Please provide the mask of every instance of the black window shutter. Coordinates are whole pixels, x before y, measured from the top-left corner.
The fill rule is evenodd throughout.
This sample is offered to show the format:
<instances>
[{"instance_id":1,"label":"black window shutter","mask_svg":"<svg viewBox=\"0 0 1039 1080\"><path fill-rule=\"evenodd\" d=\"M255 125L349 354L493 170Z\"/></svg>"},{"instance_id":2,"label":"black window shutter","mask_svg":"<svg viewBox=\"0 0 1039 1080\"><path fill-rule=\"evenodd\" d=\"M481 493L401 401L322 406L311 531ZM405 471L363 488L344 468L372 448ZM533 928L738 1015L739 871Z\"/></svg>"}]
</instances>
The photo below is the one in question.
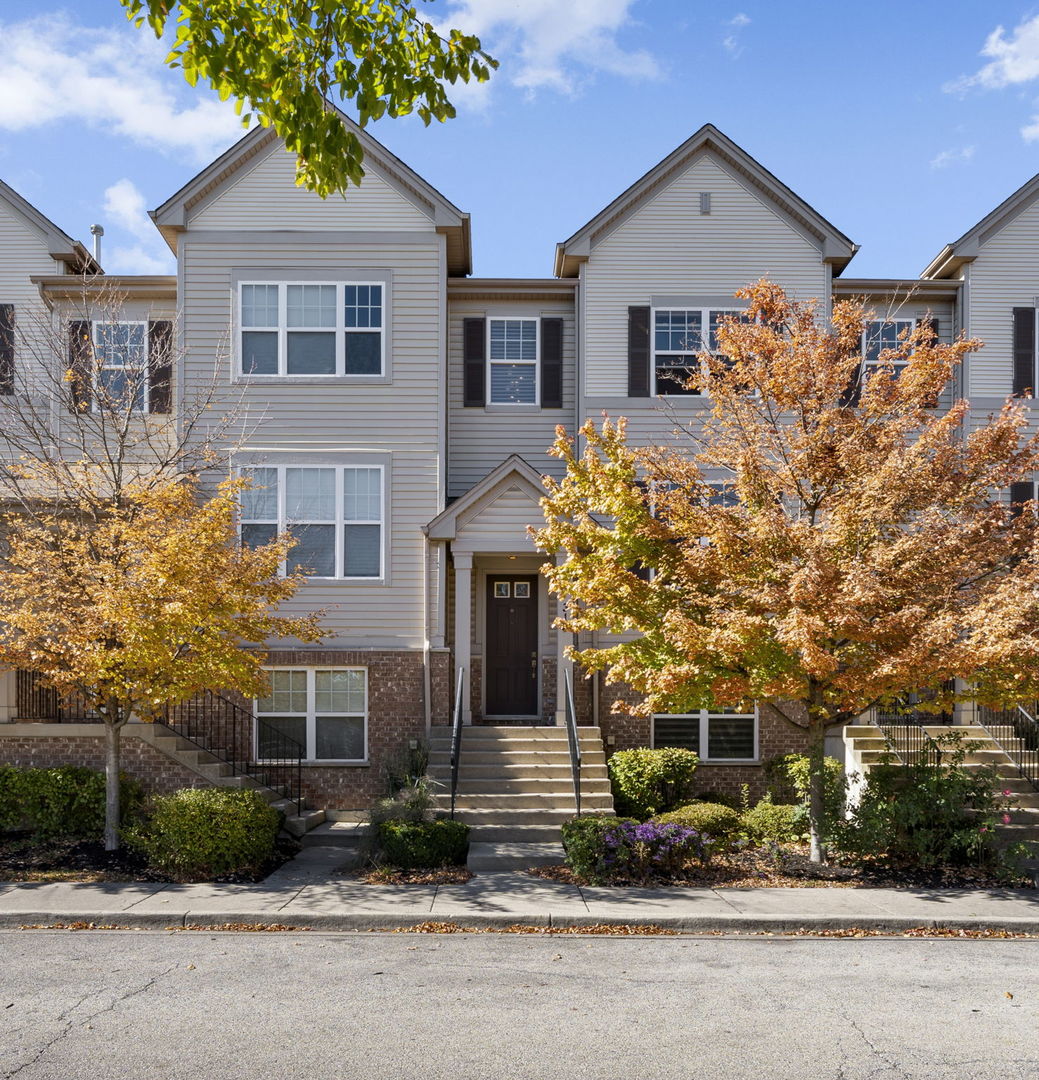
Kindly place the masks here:
<instances>
[{"instance_id":1,"label":"black window shutter","mask_svg":"<svg viewBox=\"0 0 1039 1080\"><path fill-rule=\"evenodd\" d=\"M541 378L541 408L562 408L562 352L563 320L559 318L541 318L541 354L540 358Z\"/></svg>"},{"instance_id":2,"label":"black window shutter","mask_svg":"<svg viewBox=\"0 0 1039 1080\"><path fill-rule=\"evenodd\" d=\"M1013 395L1033 397L1035 391L1035 335L1036 313L1034 307L1014 307L1013 312Z\"/></svg>"},{"instance_id":3,"label":"black window shutter","mask_svg":"<svg viewBox=\"0 0 1039 1080\"><path fill-rule=\"evenodd\" d=\"M939 340L940 329L939 326L939 320L933 317L923 321L933 335L934 340L932 344L937 344Z\"/></svg>"},{"instance_id":4,"label":"black window shutter","mask_svg":"<svg viewBox=\"0 0 1039 1080\"><path fill-rule=\"evenodd\" d=\"M485 403L486 329L486 321L482 318L465 318L463 322L463 406L468 407L482 407Z\"/></svg>"},{"instance_id":5,"label":"black window shutter","mask_svg":"<svg viewBox=\"0 0 1039 1080\"><path fill-rule=\"evenodd\" d=\"M148 323L149 408L149 413L169 413L171 409L172 369L172 342L173 328L171 320L155 320Z\"/></svg>"},{"instance_id":6,"label":"black window shutter","mask_svg":"<svg viewBox=\"0 0 1039 1080\"><path fill-rule=\"evenodd\" d=\"M649 330L650 307L646 306L630 306L628 310L628 397L651 397L650 349Z\"/></svg>"},{"instance_id":7,"label":"black window shutter","mask_svg":"<svg viewBox=\"0 0 1039 1080\"><path fill-rule=\"evenodd\" d=\"M1032 481L1021 481L1010 484L1010 501L1012 505L1012 512L1016 515L1020 513L1022 504L1031 500L1034 498L1034 487Z\"/></svg>"},{"instance_id":8,"label":"black window shutter","mask_svg":"<svg viewBox=\"0 0 1039 1080\"><path fill-rule=\"evenodd\" d=\"M91 331L91 323L87 321L70 321L69 326L69 368L70 374L69 387L70 393L69 406L70 412L81 412L90 408L92 384L93 354Z\"/></svg>"},{"instance_id":9,"label":"black window shutter","mask_svg":"<svg viewBox=\"0 0 1039 1080\"><path fill-rule=\"evenodd\" d=\"M14 391L14 306L10 304L0 304L0 395L12 395Z\"/></svg>"}]
</instances>

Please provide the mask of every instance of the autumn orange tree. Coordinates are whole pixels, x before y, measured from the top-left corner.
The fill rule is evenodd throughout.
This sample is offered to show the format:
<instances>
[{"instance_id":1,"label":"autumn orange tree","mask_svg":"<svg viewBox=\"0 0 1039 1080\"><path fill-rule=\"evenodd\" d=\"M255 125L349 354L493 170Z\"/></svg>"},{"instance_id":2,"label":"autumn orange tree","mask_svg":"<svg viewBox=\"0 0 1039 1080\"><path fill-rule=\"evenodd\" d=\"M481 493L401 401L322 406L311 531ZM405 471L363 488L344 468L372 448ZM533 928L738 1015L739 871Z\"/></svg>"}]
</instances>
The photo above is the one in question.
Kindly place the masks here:
<instances>
[{"instance_id":1,"label":"autumn orange tree","mask_svg":"<svg viewBox=\"0 0 1039 1080\"><path fill-rule=\"evenodd\" d=\"M106 734L106 849L118 847L120 731L130 719L157 720L166 704L187 700L207 688L231 689L251 698L266 692L262 645L273 635L315 641L319 631L314 619L277 616L272 609L295 592L301 577L278 575L292 540L286 535L254 549L241 547L236 536L236 510L242 481L226 481L208 499L200 494L198 480L186 477L146 486L127 485L119 501L99 516L95 505L67 503L28 516L13 508L0 516L6 547L0 579L0 663L36 672L48 688L77 697L104 722ZM26 485L39 464L16 465Z\"/></svg>"},{"instance_id":2,"label":"autumn orange tree","mask_svg":"<svg viewBox=\"0 0 1039 1080\"><path fill-rule=\"evenodd\" d=\"M1035 506L1012 508L1004 493L1038 465L1039 439L1025 437L1023 412L1011 402L987 422L968 430L968 404L959 400L943 411L933 408L965 353L981 347L975 340L940 344L926 320L879 357L880 367L863 376L862 335L869 313L858 303L838 301L825 324L810 303L793 302L775 285L764 281L737 294L748 303L745 316L718 329L719 355L702 354L691 380L704 396L701 418L680 428L674 444L642 448L628 444L624 420L584 424L577 442L560 429L553 451L567 466L561 482L546 480L545 527L535 533L540 549L565 553L565 560L545 568L552 589L567 605L558 625L576 634L597 631L620 635L604 646L574 652L586 670L604 670L609 683L627 683L645 697L633 710L642 714L763 705L808 733L812 763L809 808L813 860L823 860L823 749L825 732L908 693L931 691L935 710L951 704L953 678L985 702L1007 702L1039 692L1039 568Z\"/></svg>"}]
</instances>

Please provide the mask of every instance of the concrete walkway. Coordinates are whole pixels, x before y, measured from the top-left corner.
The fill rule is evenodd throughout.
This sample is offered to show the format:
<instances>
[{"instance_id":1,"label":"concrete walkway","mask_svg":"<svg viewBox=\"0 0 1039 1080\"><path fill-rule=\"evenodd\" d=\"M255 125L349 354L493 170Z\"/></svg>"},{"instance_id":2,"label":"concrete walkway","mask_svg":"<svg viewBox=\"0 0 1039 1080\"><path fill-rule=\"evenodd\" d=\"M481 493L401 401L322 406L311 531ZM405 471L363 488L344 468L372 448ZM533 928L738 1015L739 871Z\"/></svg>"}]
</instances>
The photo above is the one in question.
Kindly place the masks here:
<instances>
[{"instance_id":1,"label":"concrete walkway","mask_svg":"<svg viewBox=\"0 0 1039 1080\"><path fill-rule=\"evenodd\" d=\"M803 888L728 889L580 887L538 879L525 873L484 873L458 885L367 885L334 875L345 859L340 848L310 848L259 884L246 885L122 883L0 883L0 928L80 922L147 928L213 925L226 923L277 924L333 930L359 930L407 926L429 921L451 922L466 926L501 927L519 923L531 925L651 924L682 931L776 931L856 928L899 931L916 927L993 928L1039 933L1039 890L958 890Z\"/></svg>"}]
</instances>

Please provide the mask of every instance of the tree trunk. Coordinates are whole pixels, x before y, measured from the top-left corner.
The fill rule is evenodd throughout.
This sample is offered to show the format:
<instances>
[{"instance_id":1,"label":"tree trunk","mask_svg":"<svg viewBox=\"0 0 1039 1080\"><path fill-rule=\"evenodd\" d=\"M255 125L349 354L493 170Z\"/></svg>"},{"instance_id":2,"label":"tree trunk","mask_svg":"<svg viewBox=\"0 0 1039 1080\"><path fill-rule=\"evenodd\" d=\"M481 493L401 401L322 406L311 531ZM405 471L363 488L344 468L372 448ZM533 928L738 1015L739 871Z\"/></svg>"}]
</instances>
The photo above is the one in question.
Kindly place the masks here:
<instances>
[{"instance_id":1,"label":"tree trunk","mask_svg":"<svg viewBox=\"0 0 1039 1080\"><path fill-rule=\"evenodd\" d=\"M827 855L824 839L825 806L824 802L825 782L825 727L813 724L813 737L810 749L809 797L810 861L814 863L825 863Z\"/></svg>"},{"instance_id":2,"label":"tree trunk","mask_svg":"<svg viewBox=\"0 0 1039 1080\"><path fill-rule=\"evenodd\" d=\"M123 722L119 720L106 719L105 724L106 750L106 801L104 843L106 851L116 851L119 846L120 803L120 733Z\"/></svg>"}]
</instances>

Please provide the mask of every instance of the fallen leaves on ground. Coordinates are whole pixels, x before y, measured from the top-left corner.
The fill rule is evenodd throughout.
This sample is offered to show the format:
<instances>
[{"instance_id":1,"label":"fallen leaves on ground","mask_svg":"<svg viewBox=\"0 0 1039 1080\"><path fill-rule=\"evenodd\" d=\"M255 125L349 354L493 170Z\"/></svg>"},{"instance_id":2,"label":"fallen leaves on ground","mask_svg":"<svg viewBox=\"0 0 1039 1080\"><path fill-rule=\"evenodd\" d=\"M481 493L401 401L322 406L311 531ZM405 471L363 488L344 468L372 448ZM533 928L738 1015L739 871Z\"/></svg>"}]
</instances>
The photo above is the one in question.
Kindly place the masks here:
<instances>
[{"instance_id":1,"label":"fallen leaves on ground","mask_svg":"<svg viewBox=\"0 0 1039 1080\"><path fill-rule=\"evenodd\" d=\"M172 931L240 932L308 932L311 928L303 926L275 923L255 923L227 922L229 923L197 925L168 926L164 929Z\"/></svg>"},{"instance_id":2,"label":"fallen leaves on ground","mask_svg":"<svg viewBox=\"0 0 1039 1080\"><path fill-rule=\"evenodd\" d=\"M427 921L410 926L380 928L369 931L375 933L476 934L582 935L587 934L613 936L675 936L680 932L653 924L594 924L578 926L547 926L527 924L515 924L503 927L466 926L451 922Z\"/></svg>"},{"instance_id":3,"label":"fallen leaves on ground","mask_svg":"<svg viewBox=\"0 0 1039 1080\"><path fill-rule=\"evenodd\" d=\"M453 884L462 884L470 880L474 875L463 866L455 866L427 869L405 869L389 866L378 866L349 871L343 875L354 879L364 884L377 885L420 884L432 885Z\"/></svg>"}]
</instances>

